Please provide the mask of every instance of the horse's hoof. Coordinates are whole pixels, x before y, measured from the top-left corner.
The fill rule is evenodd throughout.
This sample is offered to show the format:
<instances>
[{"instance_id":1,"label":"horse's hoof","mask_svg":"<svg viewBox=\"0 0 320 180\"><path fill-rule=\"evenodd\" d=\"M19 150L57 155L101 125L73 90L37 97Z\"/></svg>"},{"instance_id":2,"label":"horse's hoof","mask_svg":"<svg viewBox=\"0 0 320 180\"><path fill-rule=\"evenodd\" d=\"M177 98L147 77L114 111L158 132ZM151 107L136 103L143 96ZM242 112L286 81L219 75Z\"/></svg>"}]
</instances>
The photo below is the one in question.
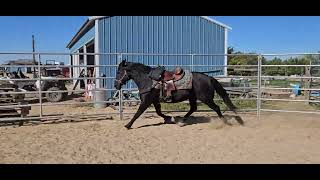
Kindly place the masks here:
<instances>
[{"instance_id":1,"label":"horse's hoof","mask_svg":"<svg viewBox=\"0 0 320 180\"><path fill-rule=\"evenodd\" d=\"M173 117L171 117L170 120L174 123L176 123L176 119Z\"/></svg>"},{"instance_id":2,"label":"horse's hoof","mask_svg":"<svg viewBox=\"0 0 320 180\"><path fill-rule=\"evenodd\" d=\"M224 118L220 118L224 124L225 125L232 126L232 123L228 122L228 120Z\"/></svg>"},{"instance_id":3,"label":"horse's hoof","mask_svg":"<svg viewBox=\"0 0 320 180\"><path fill-rule=\"evenodd\" d=\"M245 124L241 117L239 116L235 116L235 120L242 126L246 125Z\"/></svg>"},{"instance_id":4,"label":"horse's hoof","mask_svg":"<svg viewBox=\"0 0 320 180\"><path fill-rule=\"evenodd\" d=\"M177 123L179 127L180 126L181 127L186 126L186 123L182 122L179 122Z\"/></svg>"},{"instance_id":5,"label":"horse's hoof","mask_svg":"<svg viewBox=\"0 0 320 180\"><path fill-rule=\"evenodd\" d=\"M165 122L163 123L168 124L175 124L175 123L172 119L174 118L172 117L168 117L170 118L165 118Z\"/></svg>"},{"instance_id":6,"label":"horse's hoof","mask_svg":"<svg viewBox=\"0 0 320 180\"><path fill-rule=\"evenodd\" d=\"M123 126L128 130L133 129L130 127L132 126L125 125L127 126Z\"/></svg>"},{"instance_id":7,"label":"horse's hoof","mask_svg":"<svg viewBox=\"0 0 320 180\"><path fill-rule=\"evenodd\" d=\"M175 122L174 122L170 120L171 121L165 121L164 125L165 124L175 124Z\"/></svg>"}]
</instances>

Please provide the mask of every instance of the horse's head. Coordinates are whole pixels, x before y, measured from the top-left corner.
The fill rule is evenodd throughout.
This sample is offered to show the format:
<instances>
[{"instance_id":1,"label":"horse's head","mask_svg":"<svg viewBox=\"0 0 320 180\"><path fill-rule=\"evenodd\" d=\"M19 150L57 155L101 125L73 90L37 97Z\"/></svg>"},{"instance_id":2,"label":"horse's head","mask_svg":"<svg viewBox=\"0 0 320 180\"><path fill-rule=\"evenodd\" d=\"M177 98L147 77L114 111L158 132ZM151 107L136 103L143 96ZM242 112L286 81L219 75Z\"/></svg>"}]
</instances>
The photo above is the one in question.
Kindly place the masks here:
<instances>
[{"instance_id":1,"label":"horse's head","mask_svg":"<svg viewBox=\"0 0 320 180\"><path fill-rule=\"evenodd\" d=\"M122 86L123 85L125 84L131 79L130 76L129 77L127 70L128 72L128 66L126 60L123 60L119 65L117 70L116 79L114 83L114 87L118 90L120 90Z\"/></svg>"}]
</instances>

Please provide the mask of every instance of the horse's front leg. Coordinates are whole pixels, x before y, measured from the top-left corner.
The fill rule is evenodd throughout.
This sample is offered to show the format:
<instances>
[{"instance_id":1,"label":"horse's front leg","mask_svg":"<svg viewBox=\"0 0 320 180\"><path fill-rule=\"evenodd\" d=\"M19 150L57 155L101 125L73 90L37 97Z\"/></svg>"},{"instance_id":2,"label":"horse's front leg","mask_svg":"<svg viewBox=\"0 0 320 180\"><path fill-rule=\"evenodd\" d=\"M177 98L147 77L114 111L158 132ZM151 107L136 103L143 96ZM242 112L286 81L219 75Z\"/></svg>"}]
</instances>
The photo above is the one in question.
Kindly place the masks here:
<instances>
[{"instance_id":1,"label":"horse's front leg","mask_svg":"<svg viewBox=\"0 0 320 180\"><path fill-rule=\"evenodd\" d=\"M154 105L157 115L158 115L164 119L166 125L167 124L174 124L173 120L172 122L172 118L171 116L167 116L162 113L161 110L161 105L159 101L157 101L152 104Z\"/></svg>"},{"instance_id":2,"label":"horse's front leg","mask_svg":"<svg viewBox=\"0 0 320 180\"><path fill-rule=\"evenodd\" d=\"M152 102L146 101L142 101L137 112L136 113L129 123L126 125L124 126L128 129L131 129L131 127L135 121L135 120L139 118L144 111L152 104Z\"/></svg>"}]
</instances>

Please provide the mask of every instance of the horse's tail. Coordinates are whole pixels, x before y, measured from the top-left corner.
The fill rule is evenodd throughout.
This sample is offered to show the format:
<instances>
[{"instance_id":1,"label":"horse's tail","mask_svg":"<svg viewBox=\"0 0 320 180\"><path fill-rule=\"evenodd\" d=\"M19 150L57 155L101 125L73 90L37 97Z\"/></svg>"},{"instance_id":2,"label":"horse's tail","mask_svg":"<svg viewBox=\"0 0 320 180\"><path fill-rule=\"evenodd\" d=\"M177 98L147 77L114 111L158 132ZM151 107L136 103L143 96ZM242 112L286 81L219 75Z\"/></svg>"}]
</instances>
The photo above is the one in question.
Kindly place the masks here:
<instances>
[{"instance_id":1,"label":"horse's tail","mask_svg":"<svg viewBox=\"0 0 320 180\"><path fill-rule=\"evenodd\" d=\"M216 79L212 78L212 82L214 87L216 91L223 100L224 102L229 108L231 110L235 113L236 113L236 109L237 109L236 107L231 101L226 91L222 86Z\"/></svg>"}]
</instances>

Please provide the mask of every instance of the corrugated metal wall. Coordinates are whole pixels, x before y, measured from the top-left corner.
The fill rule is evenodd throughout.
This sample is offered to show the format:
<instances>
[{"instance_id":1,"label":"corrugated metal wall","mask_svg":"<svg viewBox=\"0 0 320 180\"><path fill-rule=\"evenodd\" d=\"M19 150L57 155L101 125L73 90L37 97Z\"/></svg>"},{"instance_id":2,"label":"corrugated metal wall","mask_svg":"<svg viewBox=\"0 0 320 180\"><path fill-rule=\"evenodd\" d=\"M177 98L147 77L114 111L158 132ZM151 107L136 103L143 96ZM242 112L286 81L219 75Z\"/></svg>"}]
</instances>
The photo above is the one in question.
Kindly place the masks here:
<instances>
[{"instance_id":1,"label":"corrugated metal wall","mask_svg":"<svg viewBox=\"0 0 320 180\"><path fill-rule=\"evenodd\" d=\"M114 53L118 52L129 53L146 53L169 54L224 54L225 42L225 28L218 25L198 16L115 16L110 18L104 18L99 20L99 51L102 53ZM178 65L182 66L191 64L191 56L122 56L129 61L138 62L150 65ZM203 56L195 56L194 60L194 64L203 65L224 65L224 56L213 57ZM100 57L100 63L106 65L117 65L117 58L115 55L109 56L105 55ZM99 71L109 77L114 77L116 72L116 67L112 68L101 68ZM206 71L214 69L207 66L203 67L197 67L193 69L196 71ZM113 88L113 80L107 80L108 88ZM126 87L134 87L134 84L130 84ZM185 66L186 70L191 68L189 66ZM223 67L219 68L223 70ZM168 67L172 69L173 67ZM223 74L223 72L218 74Z\"/></svg>"}]
</instances>

